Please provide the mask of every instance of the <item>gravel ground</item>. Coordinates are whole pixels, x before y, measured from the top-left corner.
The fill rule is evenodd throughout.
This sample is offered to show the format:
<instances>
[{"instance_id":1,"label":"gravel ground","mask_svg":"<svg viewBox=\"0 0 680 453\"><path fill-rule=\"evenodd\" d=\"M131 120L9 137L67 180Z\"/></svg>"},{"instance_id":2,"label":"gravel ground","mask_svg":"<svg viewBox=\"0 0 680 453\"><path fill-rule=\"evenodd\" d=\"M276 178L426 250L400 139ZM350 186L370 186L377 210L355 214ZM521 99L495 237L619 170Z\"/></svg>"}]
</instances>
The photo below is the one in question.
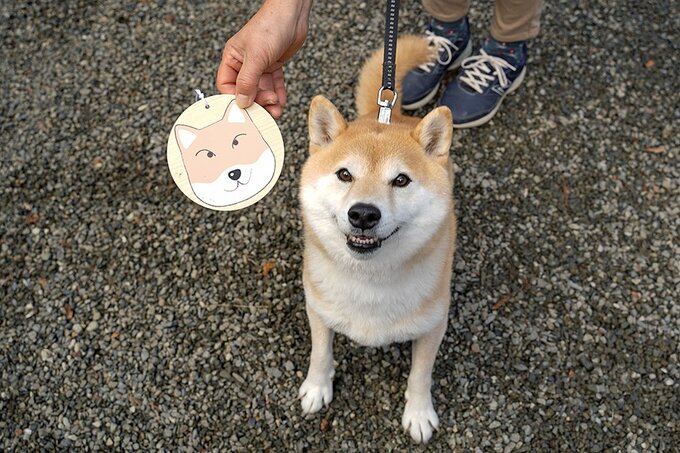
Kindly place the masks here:
<instances>
[{"instance_id":1,"label":"gravel ground","mask_svg":"<svg viewBox=\"0 0 680 453\"><path fill-rule=\"evenodd\" d=\"M365 349L340 336L336 341L335 400L329 409L304 419L295 396L306 369L310 345L301 284L301 228L296 187L306 150L306 109L312 96L322 92L352 117L352 88L362 59L381 42L383 2L316 2L308 43L287 69L290 104L280 122L288 157L279 183L270 195L254 207L235 213L211 212L191 203L175 188L165 162L165 142L175 118L192 100L193 87L213 94L214 75L224 41L255 11L250 2L103 1L1 2L2 154L0 185L0 450L108 449L125 450L404 450L413 446L399 426L409 364L409 345ZM676 451L680 442L680 370L678 360L680 337L680 75L680 13L676 2L555 0L545 8L542 35L532 43L527 81L487 127L457 133L452 152L459 169L456 190L460 228L449 328L436 363L433 392L442 427L428 447L431 451ZM401 31L420 32L427 21L418 2L402 2ZM483 37L491 15L489 1L474 3L471 17L475 39Z\"/></svg>"}]
</instances>

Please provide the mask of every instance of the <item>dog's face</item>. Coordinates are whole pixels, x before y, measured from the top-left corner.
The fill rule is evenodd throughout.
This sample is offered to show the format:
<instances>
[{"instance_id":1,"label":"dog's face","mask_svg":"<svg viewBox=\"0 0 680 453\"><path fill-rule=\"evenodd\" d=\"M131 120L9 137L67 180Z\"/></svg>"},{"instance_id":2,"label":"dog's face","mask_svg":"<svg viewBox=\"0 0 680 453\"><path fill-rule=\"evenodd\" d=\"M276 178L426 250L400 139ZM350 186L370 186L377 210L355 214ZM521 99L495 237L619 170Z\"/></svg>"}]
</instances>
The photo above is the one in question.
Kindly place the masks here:
<instances>
[{"instance_id":1,"label":"dog's face","mask_svg":"<svg viewBox=\"0 0 680 453\"><path fill-rule=\"evenodd\" d=\"M333 103L318 95L311 103L309 116L310 138L310 156L303 170L301 185L301 200L306 228L311 228L327 252L350 265L367 260L395 265L407 259L426 246L449 213L452 205L452 174L448 154L452 133L451 112L445 108L436 109L413 127L404 124L380 125L374 120L361 119L347 125Z\"/></svg>"},{"instance_id":2,"label":"dog's face","mask_svg":"<svg viewBox=\"0 0 680 453\"><path fill-rule=\"evenodd\" d=\"M275 174L276 163L274 155L246 111L240 109L233 100L228 106L222 119L206 127L199 129L184 125L176 125L175 135L193 192L203 202L213 206L223 207L244 201L254 196L267 186Z\"/></svg>"}]
</instances>

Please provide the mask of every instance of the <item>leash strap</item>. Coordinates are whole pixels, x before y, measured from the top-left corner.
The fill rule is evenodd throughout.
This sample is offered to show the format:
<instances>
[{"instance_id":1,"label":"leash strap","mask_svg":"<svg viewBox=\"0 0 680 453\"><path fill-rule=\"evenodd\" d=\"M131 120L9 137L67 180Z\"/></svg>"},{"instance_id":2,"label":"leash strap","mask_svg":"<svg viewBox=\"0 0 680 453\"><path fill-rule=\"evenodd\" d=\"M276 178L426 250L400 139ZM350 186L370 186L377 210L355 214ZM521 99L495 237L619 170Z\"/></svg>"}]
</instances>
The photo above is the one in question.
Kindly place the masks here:
<instances>
[{"instance_id":1,"label":"leash strap","mask_svg":"<svg viewBox=\"0 0 680 453\"><path fill-rule=\"evenodd\" d=\"M379 107L378 122L384 124L390 123L392 109L396 102L398 94L395 85L396 52L398 29L399 0L388 0L386 11L384 49L382 81L382 85L378 93L378 99L377 103ZM392 91L393 95L392 100L383 100L382 95L384 90Z\"/></svg>"}]
</instances>

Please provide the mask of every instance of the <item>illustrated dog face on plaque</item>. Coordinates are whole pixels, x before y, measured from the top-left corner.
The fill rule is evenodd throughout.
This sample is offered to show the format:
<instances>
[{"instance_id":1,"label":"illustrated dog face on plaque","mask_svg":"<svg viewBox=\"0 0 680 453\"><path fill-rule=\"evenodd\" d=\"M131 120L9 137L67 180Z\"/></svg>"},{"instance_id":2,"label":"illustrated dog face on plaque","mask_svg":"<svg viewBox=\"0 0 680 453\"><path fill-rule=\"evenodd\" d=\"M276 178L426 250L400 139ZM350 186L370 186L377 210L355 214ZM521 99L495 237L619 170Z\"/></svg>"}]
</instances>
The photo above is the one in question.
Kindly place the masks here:
<instances>
[{"instance_id":1,"label":"illustrated dog face on plaque","mask_svg":"<svg viewBox=\"0 0 680 453\"><path fill-rule=\"evenodd\" d=\"M233 99L228 105L221 120L202 128L197 128L177 123L174 132L191 188L198 199L211 206L223 207L241 203L253 197L263 190L274 178L276 170L276 160L274 154L247 112L239 108Z\"/></svg>"}]
</instances>

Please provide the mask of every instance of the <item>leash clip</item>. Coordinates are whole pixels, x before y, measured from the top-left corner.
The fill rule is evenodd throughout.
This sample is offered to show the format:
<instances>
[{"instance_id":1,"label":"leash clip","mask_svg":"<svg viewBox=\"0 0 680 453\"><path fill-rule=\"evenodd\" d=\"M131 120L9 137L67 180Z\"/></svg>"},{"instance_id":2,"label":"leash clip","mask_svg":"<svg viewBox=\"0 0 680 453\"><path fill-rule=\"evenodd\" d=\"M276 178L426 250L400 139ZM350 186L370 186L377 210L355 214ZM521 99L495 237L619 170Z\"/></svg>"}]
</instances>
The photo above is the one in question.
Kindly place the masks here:
<instances>
[{"instance_id":1,"label":"leash clip","mask_svg":"<svg viewBox=\"0 0 680 453\"><path fill-rule=\"evenodd\" d=\"M386 100L382 99L382 94L385 89L382 85L378 92L377 104L379 107L378 118L378 122L382 124L390 124L391 118L392 110L396 102L398 95L397 90L391 90L395 96L390 100Z\"/></svg>"}]
</instances>

